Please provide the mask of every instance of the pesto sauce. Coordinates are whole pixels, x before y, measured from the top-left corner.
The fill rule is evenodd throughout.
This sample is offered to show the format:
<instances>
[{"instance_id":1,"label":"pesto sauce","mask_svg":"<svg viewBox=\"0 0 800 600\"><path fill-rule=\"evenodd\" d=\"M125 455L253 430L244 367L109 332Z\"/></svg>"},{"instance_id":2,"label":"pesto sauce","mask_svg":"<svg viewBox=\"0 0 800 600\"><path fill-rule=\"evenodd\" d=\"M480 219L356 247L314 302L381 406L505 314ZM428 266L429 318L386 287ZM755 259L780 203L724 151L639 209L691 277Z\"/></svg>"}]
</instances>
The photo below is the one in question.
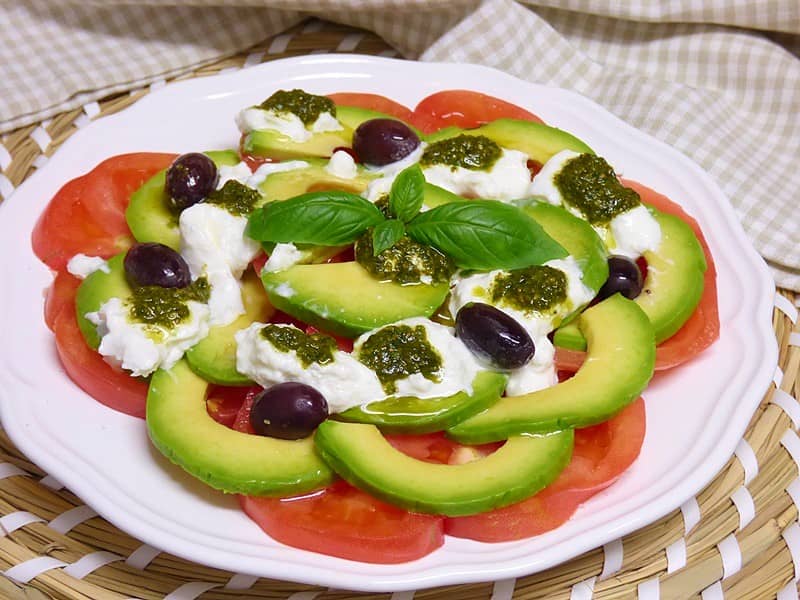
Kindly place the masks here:
<instances>
[{"instance_id":1,"label":"pesto sauce","mask_svg":"<svg viewBox=\"0 0 800 600\"><path fill-rule=\"evenodd\" d=\"M544 312L565 301L567 297L567 278L564 272L549 266L533 266L522 269L510 271L496 277L491 287L490 294L493 302L500 303L524 311Z\"/></svg>"},{"instance_id":2,"label":"pesto sauce","mask_svg":"<svg viewBox=\"0 0 800 600\"><path fill-rule=\"evenodd\" d=\"M261 335L277 349L283 352L295 351L302 364L306 368L315 363L322 365L328 364L334 361L334 353L337 349L336 341L331 337L320 333L308 334L294 327L287 327L270 324L261 329Z\"/></svg>"},{"instance_id":3,"label":"pesto sauce","mask_svg":"<svg viewBox=\"0 0 800 600\"><path fill-rule=\"evenodd\" d=\"M590 154L582 154L567 162L552 180L568 204L580 210L588 221L594 225L604 225L617 215L636 207L640 204L639 195L634 190L624 187L619 181L611 166L601 157Z\"/></svg>"},{"instance_id":4,"label":"pesto sauce","mask_svg":"<svg viewBox=\"0 0 800 600\"><path fill-rule=\"evenodd\" d=\"M307 126L315 122L321 113L328 112L335 117L336 113L335 103L327 97L310 94L300 89L296 89L289 91L280 89L260 104L259 108L279 113L286 112L294 114Z\"/></svg>"},{"instance_id":5,"label":"pesto sauce","mask_svg":"<svg viewBox=\"0 0 800 600\"><path fill-rule=\"evenodd\" d=\"M206 278L200 278L185 288L168 288L157 286L143 286L134 288L129 303L129 316L134 320L147 326L162 330L170 330L189 319L190 311L187 302L192 301L204 303L208 302L210 295L210 287Z\"/></svg>"},{"instance_id":6,"label":"pesto sauce","mask_svg":"<svg viewBox=\"0 0 800 600\"><path fill-rule=\"evenodd\" d=\"M461 135L432 143L426 147L420 160L420 164L424 166L439 164L448 165L454 169L460 167L472 170L488 170L495 164L502 154L502 150L497 143L485 136L476 136L461 134Z\"/></svg>"},{"instance_id":7,"label":"pesto sauce","mask_svg":"<svg viewBox=\"0 0 800 600\"><path fill-rule=\"evenodd\" d=\"M396 392L396 381L417 373L421 374L430 381L439 382L437 375L442 366L442 358L427 338L425 326L389 325L372 334L361 346L358 352L358 360L374 371L388 395Z\"/></svg>"},{"instance_id":8,"label":"pesto sauce","mask_svg":"<svg viewBox=\"0 0 800 600\"><path fill-rule=\"evenodd\" d=\"M231 214L237 216L245 216L252 212L261 197L260 193L256 190L247 186L236 180L230 180L225 183L221 189L211 192L204 202L217 205L224 209Z\"/></svg>"},{"instance_id":9,"label":"pesto sauce","mask_svg":"<svg viewBox=\"0 0 800 600\"><path fill-rule=\"evenodd\" d=\"M390 206L390 201L389 194L385 194L377 199L374 204L381 212L386 219L394 219L397 217L393 213Z\"/></svg>"},{"instance_id":10,"label":"pesto sauce","mask_svg":"<svg viewBox=\"0 0 800 600\"><path fill-rule=\"evenodd\" d=\"M399 239L394 245L374 257L373 252L372 229L370 229L355 242L355 258L357 262L376 278L405 284L420 283L423 276L429 276L432 284L448 282L456 269L452 259L430 246L419 243L406 236Z\"/></svg>"}]
</instances>

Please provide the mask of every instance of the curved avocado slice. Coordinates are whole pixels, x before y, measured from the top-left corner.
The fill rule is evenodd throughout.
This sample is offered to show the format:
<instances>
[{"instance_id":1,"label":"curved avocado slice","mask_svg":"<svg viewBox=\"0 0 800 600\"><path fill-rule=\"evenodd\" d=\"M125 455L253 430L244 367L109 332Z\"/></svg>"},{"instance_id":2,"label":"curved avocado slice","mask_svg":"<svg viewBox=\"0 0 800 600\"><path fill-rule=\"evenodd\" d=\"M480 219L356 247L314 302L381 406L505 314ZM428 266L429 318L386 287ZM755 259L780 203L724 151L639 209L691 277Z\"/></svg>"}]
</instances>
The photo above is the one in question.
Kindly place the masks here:
<instances>
[{"instance_id":1,"label":"curved avocado slice","mask_svg":"<svg viewBox=\"0 0 800 600\"><path fill-rule=\"evenodd\" d=\"M326 170L327 160L310 158L303 158L310 165L304 168L274 173L268 176L259 187L260 192L264 195L267 201L284 200L309 192L321 190L341 190L359 194L366 190L368 183L376 177L358 165L357 176L352 179L346 179L335 176Z\"/></svg>"},{"instance_id":2,"label":"curved avocado slice","mask_svg":"<svg viewBox=\"0 0 800 600\"><path fill-rule=\"evenodd\" d=\"M293 441L266 437L238 432L216 422L207 412L205 400L208 383L193 372L184 361L180 361L168 371L160 370L152 375L146 403L146 422L150 438L156 447L170 460L209 485L226 492L253 495L292 495L306 492L325 486L333 480L333 473L316 452L312 437Z\"/></svg>"},{"instance_id":3,"label":"curved avocado slice","mask_svg":"<svg viewBox=\"0 0 800 600\"><path fill-rule=\"evenodd\" d=\"M108 260L109 274L99 270L89 275L79 286L76 295L76 315L79 328L88 346L96 350L101 342L96 330L96 326L86 319L85 315L90 312L95 312L108 300L115 297L125 300L131 295L132 291L127 281L123 263L126 252L122 252Z\"/></svg>"},{"instance_id":4,"label":"curved avocado slice","mask_svg":"<svg viewBox=\"0 0 800 600\"><path fill-rule=\"evenodd\" d=\"M427 285L423 284L405 285L376 279L356 262L295 265L283 271L262 273L262 281L270 301L276 308L324 331L353 338L362 333L405 318L416 316L430 317L443 302L449 291L448 284Z\"/></svg>"},{"instance_id":5,"label":"curved avocado slice","mask_svg":"<svg viewBox=\"0 0 800 600\"><path fill-rule=\"evenodd\" d=\"M238 331L247 327L254 322L267 322L274 312L264 293L263 287L258 277L252 269L248 269L242 280L242 298L246 312L228 325L211 328L208 335L184 354L189 366L195 373L211 383L234 386L245 385L252 385L252 381L247 377L239 373L236 368L236 352L237 346L234 336Z\"/></svg>"},{"instance_id":6,"label":"curved avocado slice","mask_svg":"<svg viewBox=\"0 0 800 600\"><path fill-rule=\"evenodd\" d=\"M487 410L447 430L447 435L462 443L482 443L501 440L513 434L544 432L593 425L607 420L639 396L652 377L655 361L655 346L653 328L644 312L633 302L617 294L583 312L578 319L578 325L588 341L588 356L582 367L570 379L551 387L524 395L503 398Z\"/></svg>"},{"instance_id":7,"label":"curved avocado slice","mask_svg":"<svg viewBox=\"0 0 800 600\"><path fill-rule=\"evenodd\" d=\"M498 119L488 124L472 129L464 130L453 127L446 128L427 136L426 141L431 143L463 134L470 135L482 135L491 139L504 148L519 150L527 154L529 158L543 164L554 155L563 150L568 149L581 153L595 153L585 143L571 134L560 129L539 123L514 119Z\"/></svg>"},{"instance_id":8,"label":"curved avocado slice","mask_svg":"<svg viewBox=\"0 0 800 600\"><path fill-rule=\"evenodd\" d=\"M132 195L125 214L127 223L135 239L140 242L157 242L167 245L178 252L180 248L180 234L178 226L178 218L168 207L165 189L166 168L153 176L136 191ZM232 150L224 151L210 151L205 153L216 163L218 167L223 165L232 166L238 164L239 160L238 154Z\"/></svg>"},{"instance_id":9,"label":"curved avocado slice","mask_svg":"<svg viewBox=\"0 0 800 600\"><path fill-rule=\"evenodd\" d=\"M456 516L475 514L510 504L529 497L553 481L570 460L574 436L572 429L541 436L513 436L495 452L481 459L458 465L434 464L410 457L393 448L374 425L345 423L328 420L319 425L315 439L324 459L348 482L388 502L416 512Z\"/></svg>"},{"instance_id":10,"label":"curved avocado slice","mask_svg":"<svg viewBox=\"0 0 800 600\"><path fill-rule=\"evenodd\" d=\"M641 293L634 301L641 307L654 327L656 345L675 334L695 310L701 299L704 287L704 275L707 265L703 248L689 225L676 216L650 208L661 228L662 240L657 250L643 253L649 267ZM571 324L555 331L554 342L558 346L585 351L586 341L578 328Z\"/></svg>"},{"instance_id":11,"label":"curved avocado slice","mask_svg":"<svg viewBox=\"0 0 800 600\"><path fill-rule=\"evenodd\" d=\"M372 424L389 433L428 433L448 428L476 413L487 408L501 397L507 381L506 375L490 371L482 371L477 374L473 381L471 394L462 392L446 397L422 399L414 397L393 397L350 409L338 414L336 418L349 422Z\"/></svg>"}]
</instances>

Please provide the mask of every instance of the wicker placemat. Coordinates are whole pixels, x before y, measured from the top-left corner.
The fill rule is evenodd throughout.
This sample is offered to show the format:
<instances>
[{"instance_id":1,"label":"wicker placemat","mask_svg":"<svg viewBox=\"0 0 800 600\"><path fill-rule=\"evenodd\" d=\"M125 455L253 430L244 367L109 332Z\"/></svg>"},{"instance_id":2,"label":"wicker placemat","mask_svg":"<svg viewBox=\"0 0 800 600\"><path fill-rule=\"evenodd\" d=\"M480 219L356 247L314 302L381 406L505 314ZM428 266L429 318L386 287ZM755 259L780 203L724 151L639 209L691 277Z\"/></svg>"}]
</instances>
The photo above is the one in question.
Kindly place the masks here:
<instances>
[{"instance_id":1,"label":"wicker placemat","mask_svg":"<svg viewBox=\"0 0 800 600\"><path fill-rule=\"evenodd\" d=\"M550 570L520 579L389 594L361 594L243 576L197 565L151 548L112 526L17 451L0 430L0 572L0 598L117 599L126 598L184 600L194 599L277 598L296 600L327 600L352 598L503 600L551 598L577 600L623 598L659 599L718 598L740 599L797 598L797 579L800 574L800 526L797 521L800 498L800 437L795 433L800 423L800 329L797 324L799 296L783 291L776 294L773 324L780 347L779 368L733 457L708 487L673 513L651 525ZM119 111L149 92L155 86L112 97L3 136L0 153L0 196L7 199L21 182L43 164L67 137L96 117ZM198 70L184 77L204 76L284 57L323 52L355 52L393 56L397 54L379 38L366 32L313 20L236 56Z\"/></svg>"}]
</instances>

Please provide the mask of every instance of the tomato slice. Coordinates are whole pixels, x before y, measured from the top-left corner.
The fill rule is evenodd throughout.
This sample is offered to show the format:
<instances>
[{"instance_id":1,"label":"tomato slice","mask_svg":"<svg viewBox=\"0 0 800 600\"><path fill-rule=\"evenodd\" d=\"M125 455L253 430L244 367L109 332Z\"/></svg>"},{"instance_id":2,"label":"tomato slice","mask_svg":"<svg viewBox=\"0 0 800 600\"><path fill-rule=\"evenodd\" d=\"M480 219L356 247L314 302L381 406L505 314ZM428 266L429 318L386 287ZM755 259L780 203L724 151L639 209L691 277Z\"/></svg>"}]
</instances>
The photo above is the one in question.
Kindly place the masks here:
<instances>
[{"instance_id":1,"label":"tomato slice","mask_svg":"<svg viewBox=\"0 0 800 600\"><path fill-rule=\"evenodd\" d=\"M581 503L610 485L630 466L639 454L645 435L645 407L641 397L608 422L575 431L575 445L571 462L552 484L534 496L516 504L473 516L446 518L445 523L445 534L485 542L496 542L516 540L534 536L556 528L569 519Z\"/></svg>"},{"instance_id":2,"label":"tomato slice","mask_svg":"<svg viewBox=\"0 0 800 600\"><path fill-rule=\"evenodd\" d=\"M681 328L671 337L660 344L656 349L656 370L666 370L686 362L699 354L719 338L720 327L716 283L716 270L712 255L698 223L678 205L665 196L635 181L623 180L624 185L637 191L644 203L664 212L679 217L693 229L703 249L708 264L704 277L704 290L697 308ZM585 358L585 352L556 348L555 362L559 369L578 370Z\"/></svg>"},{"instance_id":3,"label":"tomato slice","mask_svg":"<svg viewBox=\"0 0 800 600\"><path fill-rule=\"evenodd\" d=\"M216 421L228 427L233 428L235 422L243 405L248 399L252 402L255 397L263 388L256 386L234 387L229 386L211 385L207 394L206 405L208 414Z\"/></svg>"},{"instance_id":4,"label":"tomato slice","mask_svg":"<svg viewBox=\"0 0 800 600\"><path fill-rule=\"evenodd\" d=\"M430 95L422 100L414 110L411 123L427 134L449 126L455 126L463 129L476 127L501 118L511 118L542 123L543 121L536 115L518 106L498 98L478 92L463 90L447 90Z\"/></svg>"},{"instance_id":5,"label":"tomato slice","mask_svg":"<svg viewBox=\"0 0 800 600\"><path fill-rule=\"evenodd\" d=\"M349 92L341 92L327 95L338 105L357 107L377 111L397 118L407 123L412 123L412 111L405 106L388 98L378 94Z\"/></svg>"},{"instance_id":6,"label":"tomato slice","mask_svg":"<svg viewBox=\"0 0 800 600\"><path fill-rule=\"evenodd\" d=\"M32 246L37 257L54 270L63 270L71 257L79 253L107 258L127 248L133 242L124 215L131 194L154 174L168 166L176 156L172 154L148 153L136 153L116 156L105 161L88 173L65 184L51 200L37 222L32 234Z\"/></svg>"},{"instance_id":7,"label":"tomato slice","mask_svg":"<svg viewBox=\"0 0 800 600\"><path fill-rule=\"evenodd\" d=\"M44 309L44 314L45 322L49 329L54 330L56 321L57 321L63 310L74 311L75 303L75 297L81 280L66 271L60 271L56 273L53 283L46 293Z\"/></svg>"},{"instance_id":8,"label":"tomato slice","mask_svg":"<svg viewBox=\"0 0 800 600\"><path fill-rule=\"evenodd\" d=\"M128 373L116 370L103 360L102 356L87 345L78 327L73 294L72 300L61 309L55 317L53 325L58 355L69 377L82 389L97 401L113 409L135 417L144 418L146 397L148 388L147 382L133 377Z\"/></svg>"},{"instance_id":9,"label":"tomato slice","mask_svg":"<svg viewBox=\"0 0 800 600\"><path fill-rule=\"evenodd\" d=\"M406 562L423 557L443 544L443 518L435 516L411 513L378 500L343 481L338 481L325 489L308 495L286 498L239 496L240 505L247 515L272 538L287 545L311 551L356 561L386 564ZM248 419L253 400L248 396L235 420L234 429L248 433L254 433Z\"/></svg>"}]
</instances>

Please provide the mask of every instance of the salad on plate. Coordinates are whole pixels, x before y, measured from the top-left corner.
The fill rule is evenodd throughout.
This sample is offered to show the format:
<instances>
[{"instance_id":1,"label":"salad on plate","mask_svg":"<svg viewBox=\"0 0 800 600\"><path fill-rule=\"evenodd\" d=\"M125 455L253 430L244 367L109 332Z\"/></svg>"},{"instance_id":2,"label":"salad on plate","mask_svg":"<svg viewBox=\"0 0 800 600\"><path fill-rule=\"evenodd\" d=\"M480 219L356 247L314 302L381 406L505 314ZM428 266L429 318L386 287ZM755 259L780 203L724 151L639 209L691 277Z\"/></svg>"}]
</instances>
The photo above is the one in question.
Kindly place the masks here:
<instances>
[{"instance_id":1,"label":"salad on plate","mask_svg":"<svg viewBox=\"0 0 800 600\"><path fill-rule=\"evenodd\" d=\"M698 225L678 204L639 183L619 178L616 169L581 140L498 98L462 90L441 91L422 100L413 111L385 97L355 92L318 96L297 89L279 91L234 116L242 137L227 149L174 154L143 153L114 156L61 188L40 217L31 238L36 255L56 273L44 307L63 367L74 382L101 404L145 420L151 441L170 461L215 489L238 496L242 510L271 537L290 546L362 562L395 563L418 559L441 546L446 535L488 542L516 540L544 533L566 522L581 503L613 483L636 459L645 436L644 394L653 374L690 360L714 342L719 335L714 263Z\"/></svg>"}]
</instances>

